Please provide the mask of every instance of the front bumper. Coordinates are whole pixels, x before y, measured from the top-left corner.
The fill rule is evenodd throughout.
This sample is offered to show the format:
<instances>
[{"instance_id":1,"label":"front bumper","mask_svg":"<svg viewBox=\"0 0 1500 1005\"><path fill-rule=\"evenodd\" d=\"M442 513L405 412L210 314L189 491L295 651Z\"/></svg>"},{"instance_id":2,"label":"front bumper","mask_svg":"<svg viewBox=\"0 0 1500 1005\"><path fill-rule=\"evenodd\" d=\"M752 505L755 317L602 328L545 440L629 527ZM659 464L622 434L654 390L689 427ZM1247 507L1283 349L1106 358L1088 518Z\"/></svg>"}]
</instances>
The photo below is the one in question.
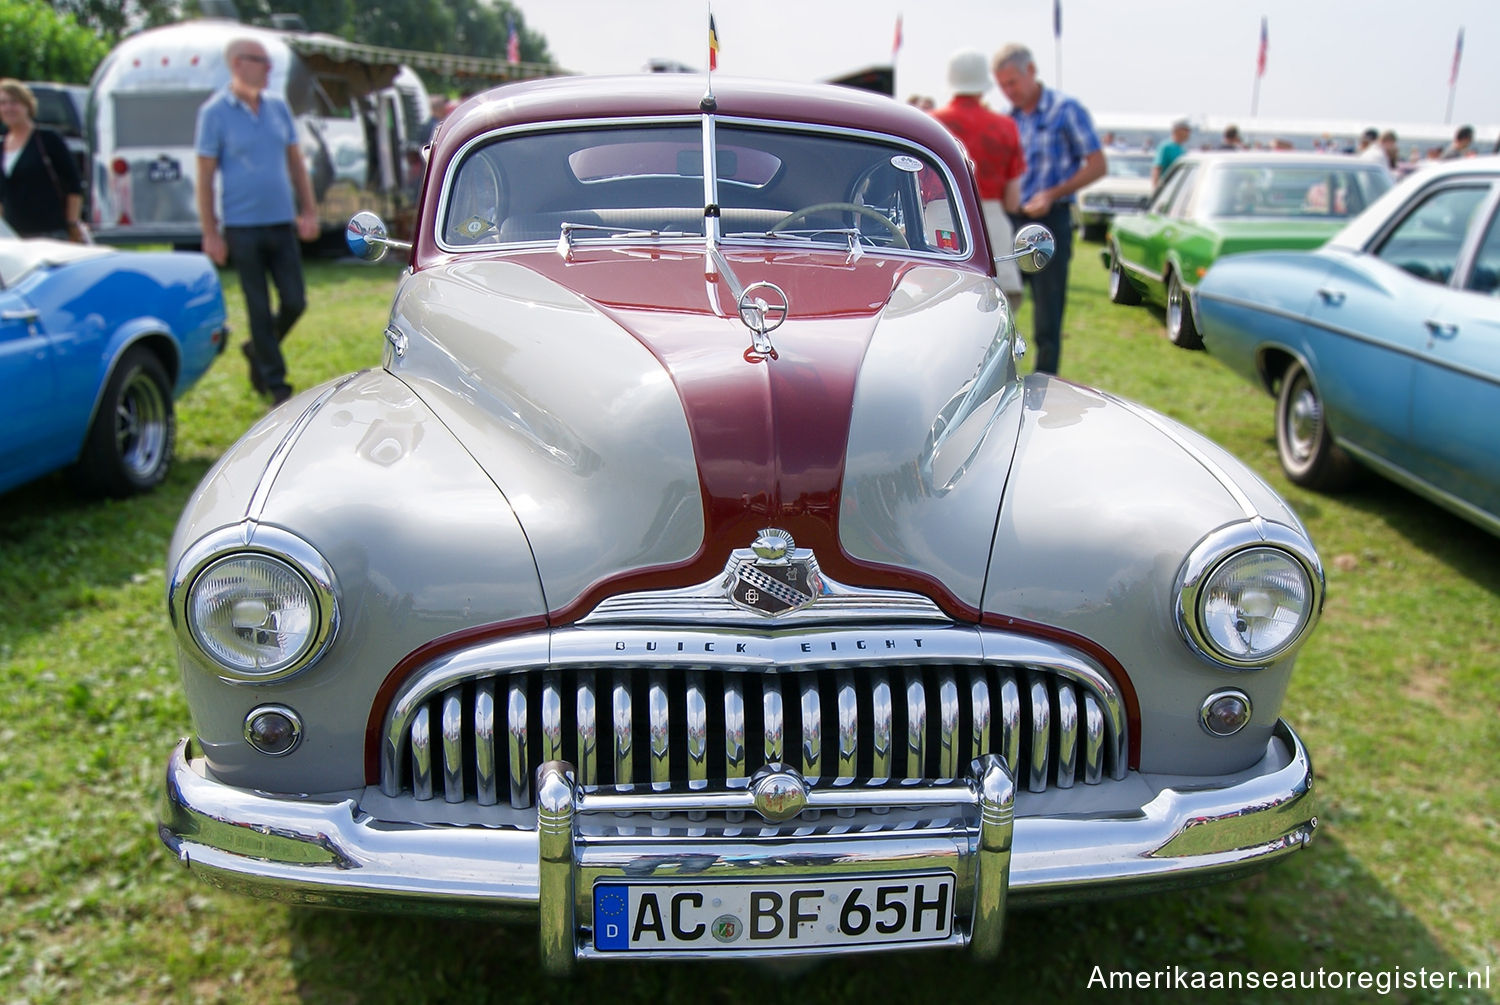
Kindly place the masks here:
<instances>
[{"instance_id":1,"label":"front bumper","mask_svg":"<svg viewBox=\"0 0 1500 1005\"><path fill-rule=\"evenodd\" d=\"M1171 785L1150 783L1152 796L1134 808L1083 814L1017 815L1016 787L1005 762L992 754L975 761L967 779L890 789L814 788L805 793L807 810L779 825L760 821L752 791L607 794L575 785L567 764L553 761L538 768L538 822L534 829L397 822L374 818L357 800L280 796L234 788L212 779L185 739L169 759L159 834L186 865L216 886L285 901L329 906L493 917L540 925L542 960L550 970L565 971L576 958L606 956L592 944L593 883L667 878L679 882L880 876L918 871L950 871L957 881L950 945L969 945L982 956L998 952L1007 897L1031 903L1182 886L1248 873L1307 844L1315 828L1311 764L1299 737L1280 720L1261 762L1224 785L1209 779L1173 779ZM852 949L779 949L770 955L814 955ZM714 947L715 956L764 956L731 947Z\"/></svg>"}]
</instances>

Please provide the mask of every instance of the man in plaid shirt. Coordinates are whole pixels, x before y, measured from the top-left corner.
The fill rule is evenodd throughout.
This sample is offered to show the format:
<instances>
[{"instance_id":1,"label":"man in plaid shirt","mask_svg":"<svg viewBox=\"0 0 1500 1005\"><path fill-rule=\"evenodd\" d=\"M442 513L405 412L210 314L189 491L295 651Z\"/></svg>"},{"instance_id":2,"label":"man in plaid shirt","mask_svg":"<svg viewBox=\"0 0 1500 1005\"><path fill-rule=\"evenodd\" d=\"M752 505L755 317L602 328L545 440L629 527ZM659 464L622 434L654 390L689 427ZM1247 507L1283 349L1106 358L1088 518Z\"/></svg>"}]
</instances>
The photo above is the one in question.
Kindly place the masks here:
<instances>
[{"instance_id":1,"label":"man in plaid shirt","mask_svg":"<svg viewBox=\"0 0 1500 1005\"><path fill-rule=\"evenodd\" d=\"M1076 100L1042 86L1031 52L1024 46L1013 43L1002 48L992 60L992 72L1002 93L1013 105L1010 114L1018 127L1026 166L1021 181L1021 216L1047 226L1055 238L1055 254L1046 270L1026 276L1032 287L1037 372L1057 373L1060 361L1062 326L1072 245L1072 204L1075 192L1106 173L1106 160L1087 110Z\"/></svg>"}]
</instances>

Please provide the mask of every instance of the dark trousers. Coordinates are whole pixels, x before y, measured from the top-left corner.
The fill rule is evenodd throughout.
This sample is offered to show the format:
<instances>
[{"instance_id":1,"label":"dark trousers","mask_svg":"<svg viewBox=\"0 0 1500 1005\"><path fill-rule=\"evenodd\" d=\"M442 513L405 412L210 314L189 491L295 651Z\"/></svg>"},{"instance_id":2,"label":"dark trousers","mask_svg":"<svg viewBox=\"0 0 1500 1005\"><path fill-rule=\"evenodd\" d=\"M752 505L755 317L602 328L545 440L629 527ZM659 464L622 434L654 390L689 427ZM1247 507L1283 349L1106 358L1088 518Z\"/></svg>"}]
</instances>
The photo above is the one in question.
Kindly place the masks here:
<instances>
[{"instance_id":1,"label":"dark trousers","mask_svg":"<svg viewBox=\"0 0 1500 1005\"><path fill-rule=\"evenodd\" d=\"M1044 217L1024 221L1044 224L1053 234L1055 248L1053 257L1042 271L1026 275L1025 279L1031 289L1033 317L1033 338L1037 372L1056 374L1060 365L1062 330L1073 238L1071 203L1055 203Z\"/></svg>"},{"instance_id":2,"label":"dark trousers","mask_svg":"<svg viewBox=\"0 0 1500 1005\"><path fill-rule=\"evenodd\" d=\"M274 394L288 390L285 361L279 345L306 308L305 286L301 268L300 249L294 225L288 224L225 228L225 238L230 258L238 274L246 305L255 366L266 389ZM279 309L272 315L267 277L276 287Z\"/></svg>"}]
</instances>

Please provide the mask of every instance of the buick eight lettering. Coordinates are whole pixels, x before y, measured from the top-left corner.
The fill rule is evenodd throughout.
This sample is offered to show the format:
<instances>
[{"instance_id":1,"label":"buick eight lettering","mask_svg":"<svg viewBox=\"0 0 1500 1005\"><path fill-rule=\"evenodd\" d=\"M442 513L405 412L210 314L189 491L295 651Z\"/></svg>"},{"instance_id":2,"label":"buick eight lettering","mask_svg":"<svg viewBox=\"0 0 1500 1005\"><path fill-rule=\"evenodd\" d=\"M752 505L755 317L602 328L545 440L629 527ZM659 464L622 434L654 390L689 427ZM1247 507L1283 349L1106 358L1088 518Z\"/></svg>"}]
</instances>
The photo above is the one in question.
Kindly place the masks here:
<instances>
[{"instance_id":1,"label":"buick eight lettering","mask_svg":"<svg viewBox=\"0 0 1500 1005\"><path fill-rule=\"evenodd\" d=\"M945 946L998 953L1008 904L1121 894L1237 877L1302 848L1316 828L1308 754L1279 711L1293 663L1323 604L1320 561L1293 511L1237 459L1193 432L1126 399L1017 367L1026 349L995 278L997 258L1044 269L1052 236L1023 226L1012 249L991 247L963 149L934 119L888 99L838 87L663 76L559 79L511 85L467 100L434 136L412 244L394 242L371 213L350 221L349 246L361 256L404 255L380 364L307 391L266 416L206 474L170 545L168 593L193 728L167 762L160 836L196 874L228 889L327 906L495 918L535 928L542 965L558 973L598 958L782 958Z\"/></svg>"}]
</instances>

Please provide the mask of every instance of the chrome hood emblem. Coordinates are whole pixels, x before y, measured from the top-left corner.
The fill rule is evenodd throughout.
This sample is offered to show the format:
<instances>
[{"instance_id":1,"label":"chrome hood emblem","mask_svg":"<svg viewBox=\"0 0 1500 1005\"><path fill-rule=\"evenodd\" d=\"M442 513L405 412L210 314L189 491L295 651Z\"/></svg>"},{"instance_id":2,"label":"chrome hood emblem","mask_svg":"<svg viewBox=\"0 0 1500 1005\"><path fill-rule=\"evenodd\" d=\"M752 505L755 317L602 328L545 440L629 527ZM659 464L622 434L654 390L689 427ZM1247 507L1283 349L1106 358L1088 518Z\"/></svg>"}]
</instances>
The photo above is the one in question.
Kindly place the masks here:
<instances>
[{"instance_id":1,"label":"chrome hood emblem","mask_svg":"<svg viewBox=\"0 0 1500 1005\"><path fill-rule=\"evenodd\" d=\"M824 592L823 580L815 557L810 549L797 549L791 535L783 529L769 528L760 532L750 548L732 551L723 580L724 595L737 607L770 617L802 609L814 603Z\"/></svg>"}]
</instances>

